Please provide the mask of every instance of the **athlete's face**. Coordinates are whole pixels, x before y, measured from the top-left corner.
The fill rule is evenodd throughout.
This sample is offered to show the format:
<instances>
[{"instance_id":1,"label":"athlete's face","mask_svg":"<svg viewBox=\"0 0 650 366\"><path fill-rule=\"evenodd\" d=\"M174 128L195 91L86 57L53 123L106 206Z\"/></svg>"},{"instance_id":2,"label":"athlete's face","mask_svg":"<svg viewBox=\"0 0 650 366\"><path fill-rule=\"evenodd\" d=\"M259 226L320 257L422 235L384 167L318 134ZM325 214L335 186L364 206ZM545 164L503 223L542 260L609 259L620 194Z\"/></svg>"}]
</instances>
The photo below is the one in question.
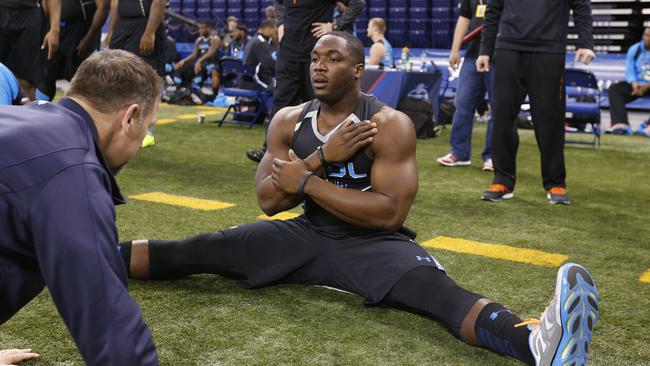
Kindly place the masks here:
<instances>
[{"instance_id":1,"label":"athlete's face","mask_svg":"<svg viewBox=\"0 0 650 366\"><path fill-rule=\"evenodd\" d=\"M332 35L327 35L320 38L313 50L311 56L310 73L312 85L315 95L320 100L326 102L333 103L337 101L342 97L349 93L351 88L358 88L357 81L361 76L363 72L363 65L355 63L346 46L346 40L340 37Z\"/></svg>"},{"instance_id":2,"label":"athlete's face","mask_svg":"<svg viewBox=\"0 0 650 366\"><path fill-rule=\"evenodd\" d=\"M211 28L208 25L204 24L200 24L198 28L199 34L204 37L205 37L209 36L211 32Z\"/></svg>"},{"instance_id":3,"label":"athlete's face","mask_svg":"<svg viewBox=\"0 0 650 366\"><path fill-rule=\"evenodd\" d=\"M643 34L643 39L644 45L646 49L650 50L650 28L646 28Z\"/></svg>"},{"instance_id":4,"label":"athlete's face","mask_svg":"<svg viewBox=\"0 0 650 366\"><path fill-rule=\"evenodd\" d=\"M111 140L103 151L109 166L115 175L135 156L140 147L149 127L155 123L157 116L158 102L148 113L140 113L139 109L133 110L133 105L127 107L121 112L116 114L116 118L120 121L115 121L117 130L112 136Z\"/></svg>"}]
</instances>

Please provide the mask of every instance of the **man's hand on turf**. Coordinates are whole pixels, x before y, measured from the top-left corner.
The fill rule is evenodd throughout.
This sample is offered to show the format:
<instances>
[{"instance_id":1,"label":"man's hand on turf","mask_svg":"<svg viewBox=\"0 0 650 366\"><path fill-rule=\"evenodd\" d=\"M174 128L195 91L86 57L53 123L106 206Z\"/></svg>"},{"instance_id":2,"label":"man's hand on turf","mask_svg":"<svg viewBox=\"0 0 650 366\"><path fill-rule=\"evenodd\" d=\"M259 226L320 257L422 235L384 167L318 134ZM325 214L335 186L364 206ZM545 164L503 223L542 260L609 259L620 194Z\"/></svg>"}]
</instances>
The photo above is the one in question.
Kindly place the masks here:
<instances>
[{"instance_id":1,"label":"man's hand on turf","mask_svg":"<svg viewBox=\"0 0 650 366\"><path fill-rule=\"evenodd\" d=\"M368 120L355 123L348 119L336 130L332 134L322 148L324 158L328 163L339 162L345 162L351 158L361 149L372 143L373 137L377 132L377 124Z\"/></svg>"},{"instance_id":2,"label":"man's hand on turf","mask_svg":"<svg viewBox=\"0 0 650 366\"><path fill-rule=\"evenodd\" d=\"M145 32L142 37L140 43L140 51L142 55L147 56L153 53L154 46L155 42L155 33L149 33Z\"/></svg>"},{"instance_id":3,"label":"man's hand on turf","mask_svg":"<svg viewBox=\"0 0 650 366\"><path fill-rule=\"evenodd\" d=\"M40 354L32 353L30 349L9 349L5 350L0 350L0 366L9 366L19 362L35 359L40 357Z\"/></svg>"},{"instance_id":4,"label":"man's hand on turf","mask_svg":"<svg viewBox=\"0 0 650 366\"><path fill-rule=\"evenodd\" d=\"M289 157L290 161L286 161L276 158L274 160L271 175L273 184L279 189L289 194L297 194L299 190L299 186L300 180L308 170L306 163L302 160L290 148L289 153Z\"/></svg>"}]
</instances>

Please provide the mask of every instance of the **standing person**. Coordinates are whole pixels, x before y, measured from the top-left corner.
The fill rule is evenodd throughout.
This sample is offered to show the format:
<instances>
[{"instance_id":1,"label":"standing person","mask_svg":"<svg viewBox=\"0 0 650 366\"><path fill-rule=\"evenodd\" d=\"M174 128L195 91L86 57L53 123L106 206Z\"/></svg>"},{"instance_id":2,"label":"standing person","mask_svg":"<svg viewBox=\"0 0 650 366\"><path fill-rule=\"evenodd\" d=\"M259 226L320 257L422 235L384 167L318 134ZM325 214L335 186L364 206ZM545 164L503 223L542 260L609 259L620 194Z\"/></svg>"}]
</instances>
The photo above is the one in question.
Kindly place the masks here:
<instances>
[{"instance_id":1,"label":"standing person","mask_svg":"<svg viewBox=\"0 0 650 366\"><path fill-rule=\"evenodd\" d=\"M202 76L204 80L208 77L208 66L215 63L218 51L221 44L221 40L217 34L213 31L212 26L209 21L202 21L198 23L199 36L195 42L195 46L191 54L179 61L174 65L174 69L179 71L181 76L181 86L188 88L191 87L193 78L198 75ZM213 93L218 95L219 83L215 88L213 79ZM214 78L216 72L219 81L218 72L213 71L211 76Z\"/></svg>"},{"instance_id":2,"label":"standing person","mask_svg":"<svg viewBox=\"0 0 650 366\"><path fill-rule=\"evenodd\" d=\"M165 74L165 44L166 36L164 30L163 20L166 0L142 0L138 1L128 0L111 0L111 20L108 33L105 42L112 49L123 49L141 57L156 70L162 78ZM143 147L155 146L155 140L152 127L148 131L142 142Z\"/></svg>"},{"instance_id":3,"label":"standing person","mask_svg":"<svg viewBox=\"0 0 650 366\"><path fill-rule=\"evenodd\" d=\"M278 27L278 36L280 43L276 64L276 80L271 117L279 110L287 106L297 105L313 98L313 92L309 78L310 53L319 38L329 31L341 28L347 29L356 19L365 6L365 0L349 0L346 12L333 23L333 13L337 2L332 0L275 0L274 5L276 12L276 23ZM266 151L266 140L261 149L249 149L245 155L251 160L259 162Z\"/></svg>"},{"instance_id":4,"label":"standing person","mask_svg":"<svg viewBox=\"0 0 650 366\"><path fill-rule=\"evenodd\" d=\"M295 219L264 221L180 240L145 240L120 243L121 252L131 277L151 280L177 278L196 273L214 273L239 280L248 287L256 288L279 283L294 283L331 286L361 295L368 304L380 304L427 316L439 321L456 336L469 344L506 355L531 365L585 365L594 324L598 317L598 295L593 280L585 268L571 263L563 265L558 272L554 297L540 321L523 322L506 308L482 295L465 290L448 276L437 260L416 243L403 225L417 191L416 138L412 123L407 116L385 105L372 96L361 93L360 82L364 69L364 49L360 41L347 32L334 32L318 40L313 52L310 75L317 98L298 106L286 107L276 114L269 128L269 147L257 170L256 179L257 200L268 216L304 204L305 214Z\"/></svg>"},{"instance_id":5,"label":"standing person","mask_svg":"<svg viewBox=\"0 0 650 366\"><path fill-rule=\"evenodd\" d=\"M48 60L45 75L37 87L41 95L40 99L52 100L56 92L56 80L61 79L71 80L82 61L100 47L101 28L107 18L110 4L109 0L98 0L85 2L77 0L62 0L61 14L60 37L59 47L55 54Z\"/></svg>"},{"instance_id":6,"label":"standing person","mask_svg":"<svg viewBox=\"0 0 650 366\"><path fill-rule=\"evenodd\" d=\"M0 62L5 64L17 77L22 89L30 100L35 100L36 88L43 76L44 67L40 49L47 49L47 60L51 59L57 50L59 43L61 4L61 0L47 0L42 3L38 0L0 0ZM44 37L43 19L46 14L49 19L49 29ZM48 12L44 14L44 6Z\"/></svg>"},{"instance_id":7,"label":"standing person","mask_svg":"<svg viewBox=\"0 0 650 366\"><path fill-rule=\"evenodd\" d=\"M526 95L530 98L532 120L541 157L542 182L550 204L571 204L566 188L566 172L564 158L564 129L566 101L564 78L566 42L570 11L573 10L573 20L579 36L575 59L587 64L596 56L593 50L591 5L589 0L492 0L488 3L479 55L476 64L478 72L489 72L492 59L494 63L493 110L494 127L492 145L493 149L492 156L495 173L493 181L488 190L482 194L481 199L489 201L499 201L512 198L516 180L516 157L519 141L515 120Z\"/></svg>"},{"instance_id":8,"label":"standing person","mask_svg":"<svg viewBox=\"0 0 650 366\"><path fill-rule=\"evenodd\" d=\"M492 111L495 109L492 103L492 72L478 73L476 67L476 60L478 56L480 44L480 39L472 39L467 46L458 79L458 85L455 99L456 109L453 117L450 137L451 153L437 159L438 164L450 167L471 165L472 134L474 114L487 92ZM462 0L460 6L460 14L456 24L449 63L453 70L457 70L461 62L460 49L463 38L468 31L477 29L482 23L484 19L487 0ZM491 156L491 144L493 120L490 116L487 125L487 130L484 149L481 155L484 171L494 171Z\"/></svg>"},{"instance_id":9,"label":"standing person","mask_svg":"<svg viewBox=\"0 0 650 366\"><path fill-rule=\"evenodd\" d=\"M267 19L261 24L257 35L249 40L245 46L243 63L255 70L255 74L251 80L242 80L241 88L252 89L263 89L267 90L272 88L275 69L275 61L272 56L271 44L274 34L277 34L277 29L273 21Z\"/></svg>"},{"instance_id":10,"label":"standing person","mask_svg":"<svg viewBox=\"0 0 650 366\"><path fill-rule=\"evenodd\" d=\"M650 95L650 28L646 28L641 41L632 45L628 50L626 57L625 77L625 81L613 84L609 87L608 92L611 120L611 126L607 131L617 134L625 134L632 135L632 130L629 125L627 112L625 108L625 104L644 96ZM644 134L641 128L638 133Z\"/></svg>"},{"instance_id":11,"label":"standing person","mask_svg":"<svg viewBox=\"0 0 650 366\"><path fill-rule=\"evenodd\" d=\"M85 363L89 365L157 365L157 357L150 331L142 319L140 309L128 293L126 272L117 249L118 241L114 205L125 203L114 176L136 153L148 127L155 122L162 81L152 68L133 54L118 50L106 50L92 54L79 68L65 97L57 104L45 102L32 103L24 107L0 106L0 145L4 151L0 158L0 281L0 324L5 322L43 290L46 286Z\"/></svg>"},{"instance_id":12,"label":"standing person","mask_svg":"<svg viewBox=\"0 0 650 366\"><path fill-rule=\"evenodd\" d=\"M370 47L368 65L382 65L387 68L391 67L393 64L393 59L392 46L389 41L384 37L387 29L385 20L381 18L371 18L368 24L367 31L367 37L373 41L373 45Z\"/></svg>"}]
</instances>

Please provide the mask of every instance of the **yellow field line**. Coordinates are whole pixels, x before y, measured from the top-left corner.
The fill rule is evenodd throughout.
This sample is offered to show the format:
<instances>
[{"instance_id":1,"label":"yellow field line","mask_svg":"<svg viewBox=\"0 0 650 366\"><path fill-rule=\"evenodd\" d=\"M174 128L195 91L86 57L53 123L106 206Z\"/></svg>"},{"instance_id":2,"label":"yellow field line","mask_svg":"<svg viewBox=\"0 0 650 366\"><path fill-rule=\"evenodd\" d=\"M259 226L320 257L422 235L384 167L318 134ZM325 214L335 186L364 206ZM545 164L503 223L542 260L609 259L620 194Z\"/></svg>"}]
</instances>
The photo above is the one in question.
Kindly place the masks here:
<instances>
[{"instance_id":1,"label":"yellow field line","mask_svg":"<svg viewBox=\"0 0 650 366\"><path fill-rule=\"evenodd\" d=\"M181 119L196 119L198 115L198 113L189 113L185 114L182 114L176 115L176 118Z\"/></svg>"},{"instance_id":2,"label":"yellow field line","mask_svg":"<svg viewBox=\"0 0 650 366\"><path fill-rule=\"evenodd\" d=\"M300 215L298 214L293 212L285 211L286 212L281 212L273 216L268 216L264 214L261 215L256 218L259 220L277 220L275 219L282 220L286 220L294 218Z\"/></svg>"},{"instance_id":3,"label":"yellow field line","mask_svg":"<svg viewBox=\"0 0 650 366\"><path fill-rule=\"evenodd\" d=\"M643 274L641 276L639 280L642 282L650 283L650 269Z\"/></svg>"},{"instance_id":4,"label":"yellow field line","mask_svg":"<svg viewBox=\"0 0 650 366\"><path fill-rule=\"evenodd\" d=\"M520 248L499 244L484 243L463 239L440 236L420 244L424 247L448 250L454 252L477 255L492 258L549 267L558 267L568 260L568 256L561 254L544 252L539 250Z\"/></svg>"},{"instance_id":5,"label":"yellow field line","mask_svg":"<svg viewBox=\"0 0 650 366\"><path fill-rule=\"evenodd\" d=\"M156 120L156 125L163 125L173 123L177 121L177 119L173 118L160 118Z\"/></svg>"},{"instance_id":6,"label":"yellow field line","mask_svg":"<svg viewBox=\"0 0 650 366\"><path fill-rule=\"evenodd\" d=\"M206 211L213 211L233 207L235 204L213 200L200 199L191 197L173 195L159 192L152 192L138 195L129 196L129 198L137 200L152 202L184 207Z\"/></svg>"}]
</instances>

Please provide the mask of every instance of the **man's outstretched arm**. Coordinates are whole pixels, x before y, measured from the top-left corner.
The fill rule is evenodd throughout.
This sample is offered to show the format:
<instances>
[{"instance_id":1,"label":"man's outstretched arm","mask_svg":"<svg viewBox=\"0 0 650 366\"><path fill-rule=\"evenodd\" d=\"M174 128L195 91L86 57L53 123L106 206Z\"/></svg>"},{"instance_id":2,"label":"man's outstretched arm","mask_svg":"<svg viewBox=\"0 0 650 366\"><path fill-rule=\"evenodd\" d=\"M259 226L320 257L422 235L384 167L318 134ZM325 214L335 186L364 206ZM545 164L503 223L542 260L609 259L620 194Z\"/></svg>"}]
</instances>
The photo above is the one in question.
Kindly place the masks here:
<instances>
[{"instance_id":1,"label":"man's outstretched arm","mask_svg":"<svg viewBox=\"0 0 650 366\"><path fill-rule=\"evenodd\" d=\"M405 220L417 190L417 171L415 159L416 138L412 123L403 113L387 108L374 116L372 121L377 123L379 131L375 136L371 148L375 155L371 173L371 181L372 191L361 191L339 187L316 176L309 177L304 186L303 194L307 195L323 208L340 219L353 225L377 230L394 231L398 230ZM293 156L290 161L282 161L276 162L272 178L278 188L288 193L296 193L299 187L297 183L306 171L302 161Z\"/></svg>"}]
</instances>

